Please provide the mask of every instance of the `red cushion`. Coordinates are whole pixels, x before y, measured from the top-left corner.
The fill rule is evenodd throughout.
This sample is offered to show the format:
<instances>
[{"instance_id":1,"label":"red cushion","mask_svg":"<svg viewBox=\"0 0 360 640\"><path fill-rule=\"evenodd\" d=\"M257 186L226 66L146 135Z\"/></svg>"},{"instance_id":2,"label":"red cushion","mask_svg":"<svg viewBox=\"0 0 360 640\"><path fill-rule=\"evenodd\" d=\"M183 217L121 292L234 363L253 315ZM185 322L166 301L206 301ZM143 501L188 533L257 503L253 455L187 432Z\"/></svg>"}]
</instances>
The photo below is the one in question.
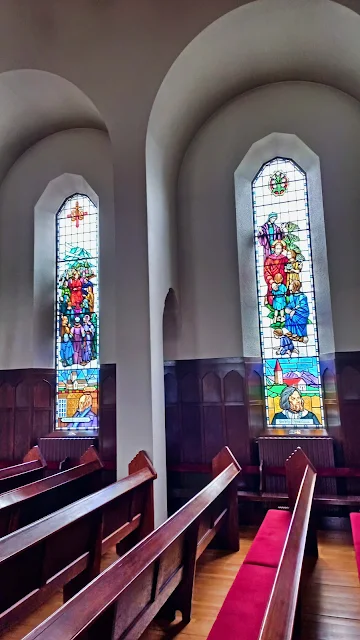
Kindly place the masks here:
<instances>
[{"instance_id":1,"label":"red cushion","mask_svg":"<svg viewBox=\"0 0 360 640\"><path fill-rule=\"evenodd\" d=\"M266 515L247 554L244 562L254 564L277 568L279 564L285 541L288 531L292 515L291 512L279 510L269 510Z\"/></svg>"},{"instance_id":2,"label":"red cushion","mask_svg":"<svg viewBox=\"0 0 360 640\"><path fill-rule=\"evenodd\" d=\"M217 617L208 637L211 640L258 640L263 619L276 574L276 569L257 565L243 564L240 569Z\"/></svg>"},{"instance_id":3,"label":"red cushion","mask_svg":"<svg viewBox=\"0 0 360 640\"><path fill-rule=\"evenodd\" d=\"M360 577L360 513L350 513L351 526L352 530L352 534L354 543L356 559L358 569L359 579Z\"/></svg>"}]
</instances>

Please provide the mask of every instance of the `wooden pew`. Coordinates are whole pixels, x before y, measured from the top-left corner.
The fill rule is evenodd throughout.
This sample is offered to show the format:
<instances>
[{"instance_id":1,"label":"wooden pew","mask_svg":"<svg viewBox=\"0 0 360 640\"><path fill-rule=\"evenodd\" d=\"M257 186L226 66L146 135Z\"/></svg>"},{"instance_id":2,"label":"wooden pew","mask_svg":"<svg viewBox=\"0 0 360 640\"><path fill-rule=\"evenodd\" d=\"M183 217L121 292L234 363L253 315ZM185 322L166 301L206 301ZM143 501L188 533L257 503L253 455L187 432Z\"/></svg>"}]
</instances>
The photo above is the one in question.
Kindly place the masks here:
<instances>
[{"instance_id":1,"label":"wooden pew","mask_svg":"<svg viewBox=\"0 0 360 640\"><path fill-rule=\"evenodd\" d=\"M90 447L80 459L80 464L75 467L0 495L0 538L33 522L95 491L101 487L101 472L103 465L94 447Z\"/></svg>"},{"instance_id":2,"label":"wooden pew","mask_svg":"<svg viewBox=\"0 0 360 640\"><path fill-rule=\"evenodd\" d=\"M262 625L259 640L290 640L293 636L298 602L303 560L306 548L310 546L309 553L314 549L314 539L309 537L309 530L311 509L316 477L316 473L310 462L304 470L300 489L298 493L286 542ZM317 556L317 550L312 554Z\"/></svg>"},{"instance_id":3,"label":"wooden pew","mask_svg":"<svg viewBox=\"0 0 360 640\"><path fill-rule=\"evenodd\" d=\"M0 584L6 584L6 589L0 589L0 633L13 624L17 623L52 595L59 588L64 587L65 601L100 573L100 556L112 546L125 541L129 547L136 544L154 529L153 486L156 473L145 452L139 452L129 466L129 476L38 521L0 540Z\"/></svg>"},{"instance_id":4,"label":"wooden pew","mask_svg":"<svg viewBox=\"0 0 360 640\"><path fill-rule=\"evenodd\" d=\"M313 558L317 557L316 531L311 527L310 516L316 478L316 473L312 465L301 449L297 449L286 462L286 471L289 502L293 513L269 510L227 595L208 637L208 640L237 640L245 636L247 640L290 640L293 634L303 559L305 552Z\"/></svg>"},{"instance_id":5,"label":"wooden pew","mask_svg":"<svg viewBox=\"0 0 360 640\"><path fill-rule=\"evenodd\" d=\"M212 467L214 478L204 489L155 531L104 572L54 614L27 636L27 640L69 640L75 638L91 640L96 639L137 639L157 614L167 619L173 619L176 610L181 610L184 622L190 621L193 583L196 560L209 542L217 535L220 545L235 552L239 545L236 488L240 467L227 447L214 458Z\"/></svg>"},{"instance_id":6,"label":"wooden pew","mask_svg":"<svg viewBox=\"0 0 360 640\"><path fill-rule=\"evenodd\" d=\"M47 466L45 459L44 459L38 446L34 446L25 456L22 463L0 469L0 494L41 479Z\"/></svg>"}]
</instances>

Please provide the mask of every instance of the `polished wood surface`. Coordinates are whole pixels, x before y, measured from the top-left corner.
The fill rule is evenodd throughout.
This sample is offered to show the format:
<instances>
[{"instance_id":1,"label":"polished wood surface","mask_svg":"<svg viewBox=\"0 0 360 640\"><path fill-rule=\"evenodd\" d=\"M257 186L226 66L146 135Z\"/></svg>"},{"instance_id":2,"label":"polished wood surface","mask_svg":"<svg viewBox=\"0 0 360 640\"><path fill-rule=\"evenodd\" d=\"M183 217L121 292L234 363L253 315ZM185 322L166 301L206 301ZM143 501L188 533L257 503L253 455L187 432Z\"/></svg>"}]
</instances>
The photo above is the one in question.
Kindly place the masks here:
<instances>
[{"instance_id":1,"label":"polished wood surface","mask_svg":"<svg viewBox=\"0 0 360 640\"><path fill-rule=\"evenodd\" d=\"M360 589L351 532L319 532L319 559L307 581L306 588L302 594L302 631L301 640L358 640L360 636ZM197 563L191 622L186 627L181 629L180 615L169 628L154 622L142 636L140 640L169 640L175 637L184 640L205 640L227 593L252 542L257 530L253 527L240 530L241 545L237 554L207 549ZM1 636L1 640L20 640L62 605L62 593L60 589L50 600L15 628ZM117 560L115 549L111 549L102 559L101 569L104 570Z\"/></svg>"},{"instance_id":2,"label":"polished wood surface","mask_svg":"<svg viewBox=\"0 0 360 640\"><path fill-rule=\"evenodd\" d=\"M101 485L101 477L102 463L94 447L90 447L81 457L79 465L71 469L29 484L0 495L0 537L4 536L21 528L99 489Z\"/></svg>"},{"instance_id":3,"label":"polished wood surface","mask_svg":"<svg viewBox=\"0 0 360 640\"><path fill-rule=\"evenodd\" d=\"M266 612L264 618L259 640L291 640L294 630L295 616L298 599L305 547L308 535L308 531L312 501L315 485L316 473L309 463L304 471L285 545ZM299 450L293 454L292 459L299 458L298 468L299 472L306 459L298 456ZM317 545L315 541L314 554L317 558ZM291 490L289 485L289 499L295 486Z\"/></svg>"},{"instance_id":4,"label":"polished wood surface","mask_svg":"<svg viewBox=\"0 0 360 640\"><path fill-rule=\"evenodd\" d=\"M53 430L54 425L56 376L54 370L34 369L0 370L0 420L1 428L0 451L0 460L6 460L13 464L21 461L26 453L33 445L37 444L39 439ZM50 460L43 451L46 461Z\"/></svg>"},{"instance_id":5,"label":"polished wood surface","mask_svg":"<svg viewBox=\"0 0 360 640\"><path fill-rule=\"evenodd\" d=\"M29 640L41 637L53 640L68 640L86 632L88 640L98 638L138 638L160 611L162 617L172 621L176 611L181 611L184 623L190 622L194 575L196 559L216 534L220 535L221 542L233 551L239 547L239 537L231 530L234 525L238 533L238 524L234 517L236 502L236 485L240 467L228 449L224 448L213 462L214 480L184 507L84 589L52 616L30 634ZM229 509L231 499L235 504Z\"/></svg>"},{"instance_id":6,"label":"polished wood surface","mask_svg":"<svg viewBox=\"0 0 360 640\"><path fill-rule=\"evenodd\" d=\"M22 463L8 467L4 467L0 469L0 493L3 493L36 481L42 478L47 465L45 460L38 446L34 446L24 457Z\"/></svg>"},{"instance_id":7,"label":"polished wood surface","mask_svg":"<svg viewBox=\"0 0 360 640\"><path fill-rule=\"evenodd\" d=\"M316 474L315 469L306 455L301 448L297 448L287 459L285 462L286 482L290 510L293 511L298 500L299 492L302 485L305 473L309 470L310 474L314 479L314 484L315 486ZM310 497L313 498L313 490Z\"/></svg>"},{"instance_id":8,"label":"polished wood surface","mask_svg":"<svg viewBox=\"0 0 360 640\"><path fill-rule=\"evenodd\" d=\"M130 547L151 532L154 523L152 486L156 473L145 452L139 452L129 466L130 472L129 476L38 521L0 540L0 582L7 587L0 590L0 632L23 618L45 601L60 587L64 586L64 600L68 599L99 574L102 553L126 538Z\"/></svg>"}]
</instances>

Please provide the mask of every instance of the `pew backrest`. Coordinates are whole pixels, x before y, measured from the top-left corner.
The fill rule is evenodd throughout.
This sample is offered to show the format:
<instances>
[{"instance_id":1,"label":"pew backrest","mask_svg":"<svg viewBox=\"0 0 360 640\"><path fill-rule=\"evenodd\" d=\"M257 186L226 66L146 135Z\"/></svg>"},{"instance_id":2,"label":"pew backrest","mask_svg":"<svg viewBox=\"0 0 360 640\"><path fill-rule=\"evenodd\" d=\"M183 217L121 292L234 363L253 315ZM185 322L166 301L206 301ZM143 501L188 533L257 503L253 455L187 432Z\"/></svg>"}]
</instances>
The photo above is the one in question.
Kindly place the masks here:
<instances>
[{"instance_id":1,"label":"pew backrest","mask_svg":"<svg viewBox=\"0 0 360 640\"><path fill-rule=\"evenodd\" d=\"M285 463L285 469L287 489L289 500L289 506L292 511L295 506L305 471L309 466L313 472L316 472L315 468L299 446L288 458Z\"/></svg>"},{"instance_id":2,"label":"pew backrest","mask_svg":"<svg viewBox=\"0 0 360 640\"><path fill-rule=\"evenodd\" d=\"M311 509L316 479L316 473L310 462L301 450L297 450L293 455L297 457L297 470L303 467L303 473L287 537L262 625L259 640L291 640L293 633L303 560L308 534ZM294 486L301 475L297 473Z\"/></svg>"},{"instance_id":3,"label":"pew backrest","mask_svg":"<svg viewBox=\"0 0 360 640\"><path fill-rule=\"evenodd\" d=\"M0 494L1 494L16 488L41 479L47 466L45 461L38 446L34 446L25 456L22 463L0 469Z\"/></svg>"},{"instance_id":4,"label":"pew backrest","mask_svg":"<svg viewBox=\"0 0 360 640\"><path fill-rule=\"evenodd\" d=\"M103 465L94 447L90 447L80 459L80 464L75 467L29 484L0 495L0 538L33 522L99 489L101 485L101 472Z\"/></svg>"},{"instance_id":5,"label":"pew backrest","mask_svg":"<svg viewBox=\"0 0 360 640\"><path fill-rule=\"evenodd\" d=\"M226 447L214 461L213 468L216 477L198 494L156 530L110 567L25 638L30 639L66 640L85 637L89 640L97 638L118 640L139 638L150 622L160 610L172 618L176 610L181 610L185 622L190 619L193 582L196 559L199 549L203 550L205 541L211 541L210 528L222 536L222 542L232 547L235 538L232 528L235 523L237 478L241 468ZM235 503L229 508L229 500Z\"/></svg>"},{"instance_id":6,"label":"pew backrest","mask_svg":"<svg viewBox=\"0 0 360 640\"><path fill-rule=\"evenodd\" d=\"M139 452L129 466L129 476L38 521L0 540L0 584L6 584L6 589L0 589L0 633L11 625L18 622L48 598L56 590L64 586L64 598L68 598L99 574L101 554L113 545L127 539L130 546L135 544L153 530L153 484L156 473L145 452Z\"/></svg>"}]
</instances>

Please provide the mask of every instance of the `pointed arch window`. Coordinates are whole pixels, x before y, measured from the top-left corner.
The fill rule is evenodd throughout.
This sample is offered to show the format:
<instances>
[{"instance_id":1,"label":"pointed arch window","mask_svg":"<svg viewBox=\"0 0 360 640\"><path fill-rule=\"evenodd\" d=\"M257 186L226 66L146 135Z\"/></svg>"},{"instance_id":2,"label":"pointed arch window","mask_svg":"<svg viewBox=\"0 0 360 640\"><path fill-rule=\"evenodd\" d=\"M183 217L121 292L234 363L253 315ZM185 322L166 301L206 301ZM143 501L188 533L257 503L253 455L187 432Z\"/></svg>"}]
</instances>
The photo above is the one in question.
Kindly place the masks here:
<instances>
[{"instance_id":1,"label":"pointed arch window","mask_svg":"<svg viewBox=\"0 0 360 640\"><path fill-rule=\"evenodd\" d=\"M255 234L258 307L266 405L267 426L281 428L315 428L324 427L324 419L320 371L315 297L310 229L311 217L309 210L306 174L291 158L276 157L262 166L252 182L252 198Z\"/></svg>"},{"instance_id":2,"label":"pointed arch window","mask_svg":"<svg viewBox=\"0 0 360 640\"><path fill-rule=\"evenodd\" d=\"M98 255L99 251L98 210L88 196L77 193L66 199L57 214L56 227L56 377L56 429L93 430L98 428L99 350L99 318Z\"/></svg>"}]
</instances>

